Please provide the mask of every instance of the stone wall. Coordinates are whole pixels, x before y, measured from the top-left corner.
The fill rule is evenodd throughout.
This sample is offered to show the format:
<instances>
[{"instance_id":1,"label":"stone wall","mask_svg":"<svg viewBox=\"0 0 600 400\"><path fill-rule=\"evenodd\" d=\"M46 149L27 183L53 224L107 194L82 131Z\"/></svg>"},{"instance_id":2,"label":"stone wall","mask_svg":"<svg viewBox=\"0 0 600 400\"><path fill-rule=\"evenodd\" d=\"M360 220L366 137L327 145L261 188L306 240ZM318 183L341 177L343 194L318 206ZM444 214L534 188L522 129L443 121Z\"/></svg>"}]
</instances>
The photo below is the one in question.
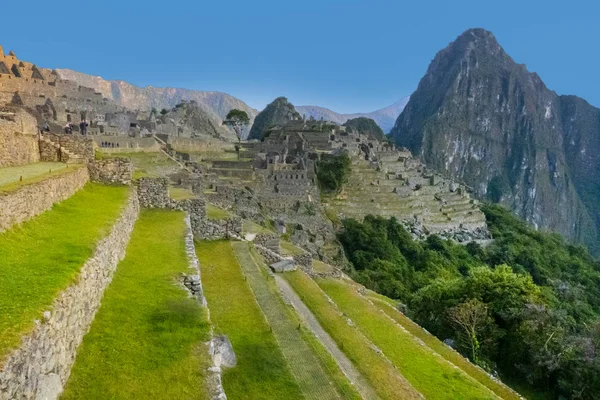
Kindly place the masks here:
<instances>
[{"instance_id":1,"label":"stone wall","mask_svg":"<svg viewBox=\"0 0 600 400\"><path fill-rule=\"evenodd\" d=\"M59 143L61 147L67 150L71 153L82 157L86 161L90 161L94 159L94 142L92 138L84 136L73 134L63 135L53 135L54 138L59 137Z\"/></svg>"},{"instance_id":2,"label":"stone wall","mask_svg":"<svg viewBox=\"0 0 600 400\"><path fill-rule=\"evenodd\" d=\"M260 233L256 235L254 241L255 245L261 246L266 248L275 253L281 254L280 247L280 240L279 236L275 234Z\"/></svg>"},{"instance_id":3,"label":"stone wall","mask_svg":"<svg viewBox=\"0 0 600 400\"><path fill-rule=\"evenodd\" d=\"M119 184L130 185L132 181L133 167L131 161L125 158L116 158L112 159L94 160L88 164L88 169L91 181L107 184L113 184L117 183Z\"/></svg>"},{"instance_id":4,"label":"stone wall","mask_svg":"<svg viewBox=\"0 0 600 400\"><path fill-rule=\"evenodd\" d=\"M168 182L168 178L141 178L139 181L137 190L141 207L149 208L170 208L171 200L169 195Z\"/></svg>"},{"instance_id":5,"label":"stone wall","mask_svg":"<svg viewBox=\"0 0 600 400\"><path fill-rule=\"evenodd\" d=\"M0 399L54 399L59 396L69 377L71 369L76 357L76 351L88 330L100 305L104 290L110 282L119 261L123 259L130 236L139 211L139 205L136 194L132 193L120 217L113 227L109 235L99 242L93 256L83 266L76 282L59 294L50 310L43 313L33 332L22 339L21 347L10 354L3 364L0 374Z\"/></svg>"},{"instance_id":6,"label":"stone wall","mask_svg":"<svg viewBox=\"0 0 600 400\"><path fill-rule=\"evenodd\" d=\"M70 197L78 190L82 188L89 179L87 168L81 167L76 167L72 172L50 177L40 182L23 186L13 191L0 194L0 232L5 230L16 224L27 220L51 208L53 204L57 203Z\"/></svg>"},{"instance_id":7,"label":"stone wall","mask_svg":"<svg viewBox=\"0 0 600 400\"><path fill-rule=\"evenodd\" d=\"M0 167L22 165L40 161L37 132L37 122L33 116L20 109L15 109L8 107L2 107L0 110Z\"/></svg>"},{"instance_id":8,"label":"stone wall","mask_svg":"<svg viewBox=\"0 0 600 400\"><path fill-rule=\"evenodd\" d=\"M298 264L305 272L309 273L312 273L312 256L310 253L306 252L299 255L294 255L293 258L297 265Z\"/></svg>"},{"instance_id":9,"label":"stone wall","mask_svg":"<svg viewBox=\"0 0 600 400\"><path fill-rule=\"evenodd\" d=\"M224 238L238 237L242 237L242 220L238 217L229 217L231 218L220 220L210 220L206 219L199 221L193 227L194 235L197 240L216 240Z\"/></svg>"}]
</instances>

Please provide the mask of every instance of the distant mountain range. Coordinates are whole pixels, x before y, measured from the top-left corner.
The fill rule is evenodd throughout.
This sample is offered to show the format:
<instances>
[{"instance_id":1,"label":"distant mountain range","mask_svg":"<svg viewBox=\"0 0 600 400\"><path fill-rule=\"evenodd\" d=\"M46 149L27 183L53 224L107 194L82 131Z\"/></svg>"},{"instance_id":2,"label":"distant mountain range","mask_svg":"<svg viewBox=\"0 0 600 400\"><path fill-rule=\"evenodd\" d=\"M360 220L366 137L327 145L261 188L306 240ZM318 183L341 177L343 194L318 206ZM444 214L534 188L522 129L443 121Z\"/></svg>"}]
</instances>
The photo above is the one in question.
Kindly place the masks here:
<instances>
[{"instance_id":1,"label":"distant mountain range","mask_svg":"<svg viewBox=\"0 0 600 400\"><path fill-rule=\"evenodd\" d=\"M225 93L200 91L177 88L138 87L121 80L106 80L101 77L89 75L68 69L57 69L56 71L61 78L77 82L79 85L92 88L102 93L106 97L131 110L171 109L183 101L196 101L199 107L220 123L231 109L236 108L247 112L252 121L259 112L242 101Z\"/></svg>"},{"instance_id":2,"label":"distant mountain range","mask_svg":"<svg viewBox=\"0 0 600 400\"><path fill-rule=\"evenodd\" d=\"M403 110L411 97L407 96L389 106L372 112L366 113L341 114L326 108L315 106L295 106L296 110L301 114L305 114L307 118L313 116L316 120L321 118L340 124L344 124L347 120L360 117L365 117L373 119L381 128L387 134L394 126L396 120Z\"/></svg>"},{"instance_id":3,"label":"distant mountain range","mask_svg":"<svg viewBox=\"0 0 600 400\"><path fill-rule=\"evenodd\" d=\"M211 116L221 122L230 110L234 108L246 111L253 122L258 112L241 100L225 93L200 91L178 88L139 87L120 80L106 80L99 76L94 76L68 69L55 69L59 76L63 79L74 81L83 86L95 89L106 97L131 110L171 109L183 101L194 101ZM409 97L404 97L397 102L382 109L367 113L341 114L323 107L315 106L299 106L295 107L299 113L317 119L322 118L340 124L344 123L349 119L360 117L372 118L386 133L392 129L397 118L409 101Z\"/></svg>"}]
</instances>

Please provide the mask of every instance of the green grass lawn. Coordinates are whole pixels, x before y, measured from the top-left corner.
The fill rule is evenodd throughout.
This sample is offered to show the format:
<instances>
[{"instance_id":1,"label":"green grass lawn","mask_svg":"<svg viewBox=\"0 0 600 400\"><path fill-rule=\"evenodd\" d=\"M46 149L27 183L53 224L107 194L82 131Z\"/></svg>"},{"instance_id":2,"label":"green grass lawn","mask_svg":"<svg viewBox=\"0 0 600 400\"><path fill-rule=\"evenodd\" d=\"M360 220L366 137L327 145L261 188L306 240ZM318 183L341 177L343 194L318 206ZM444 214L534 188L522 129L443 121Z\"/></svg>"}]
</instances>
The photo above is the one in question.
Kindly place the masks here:
<instances>
[{"instance_id":1,"label":"green grass lawn","mask_svg":"<svg viewBox=\"0 0 600 400\"><path fill-rule=\"evenodd\" d=\"M205 383L205 372L211 364L207 349L203 343L210 339L206 312L195 299L188 297L186 291L175 283L182 272L189 272L184 240L186 230L183 213L160 210L143 210L135 226L125 259L119 265L112 282L105 292L101 307L79 350L71 375L61 399L208 399Z\"/></svg>"},{"instance_id":2,"label":"green grass lawn","mask_svg":"<svg viewBox=\"0 0 600 400\"><path fill-rule=\"evenodd\" d=\"M206 215L207 219L212 220L221 220L226 219L230 217L230 214L226 211L213 205L207 202L206 207Z\"/></svg>"},{"instance_id":3,"label":"green grass lawn","mask_svg":"<svg viewBox=\"0 0 600 400\"><path fill-rule=\"evenodd\" d=\"M497 398L491 391L460 369L419 343L412 334L399 327L384 313L359 294L355 288L341 280L328 278L316 280L319 285L332 299L339 307L377 347L381 349L400 371L408 381L428 399L490 399Z\"/></svg>"},{"instance_id":4,"label":"green grass lawn","mask_svg":"<svg viewBox=\"0 0 600 400\"><path fill-rule=\"evenodd\" d=\"M42 181L51 177L63 175L74 171L79 168L83 167L82 165L48 162L42 162L23 166L3 168L0 169L0 194L13 191L23 186L28 185ZM21 182L21 176L23 179Z\"/></svg>"},{"instance_id":5,"label":"green grass lawn","mask_svg":"<svg viewBox=\"0 0 600 400\"><path fill-rule=\"evenodd\" d=\"M215 333L228 335L237 357L237 366L223 371L223 385L228 399L279 399L287 400L302 399L303 395L291 372L274 336L261 311L235 257L229 241L204 241L196 243L196 251L201 264L202 280Z\"/></svg>"},{"instance_id":6,"label":"green grass lawn","mask_svg":"<svg viewBox=\"0 0 600 400\"><path fill-rule=\"evenodd\" d=\"M244 235L248 233L252 234L267 233L274 233L273 231L269 229L250 220L243 220L242 223L242 227L243 233Z\"/></svg>"},{"instance_id":7,"label":"green grass lawn","mask_svg":"<svg viewBox=\"0 0 600 400\"><path fill-rule=\"evenodd\" d=\"M283 255L291 255L291 256L303 254L304 252L303 250L297 247L291 243L283 240L280 240L280 248Z\"/></svg>"},{"instance_id":8,"label":"green grass lawn","mask_svg":"<svg viewBox=\"0 0 600 400\"><path fill-rule=\"evenodd\" d=\"M262 311L271 327L278 343L303 393L307 399L321 400L330 399L342 399L341 391L350 387L349 382L342 382L339 388L334 381L334 374L338 378L342 378L341 371L329 371L327 363L322 363L318 355L311 346L304 338L302 326L299 318L293 310L285 304L279 293L277 286L273 278L269 276L266 265L261 262L258 253L251 254L249 244L245 242L232 242L235 253L249 284Z\"/></svg>"},{"instance_id":9,"label":"green grass lawn","mask_svg":"<svg viewBox=\"0 0 600 400\"><path fill-rule=\"evenodd\" d=\"M175 200L184 200L197 198L197 197L191 190L183 188L177 187L169 187L170 197Z\"/></svg>"},{"instance_id":10,"label":"green grass lawn","mask_svg":"<svg viewBox=\"0 0 600 400\"><path fill-rule=\"evenodd\" d=\"M283 275L303 301L315 316L321 325L333 339L382 399L417 399L421 397L388 360L375 350L357 328L348 323L347 319L328 300L324 293L313 280L300 270L283 274Z\"/></svg>"},{"instance_id":11,"label":"green grass lawn","mask_svg":"<svg viewBox=\"0 0 600 400\"><path fill-rule=\"evenodd\" d=\"M313 271L319 273L331 273L335 270L334 269L333 267L321 261L313 259L312 262Z\"/></svg>"},{"instance_id":12,"label":"green grass lawn","mask_svg":"<svg viewBox=\"0 0 600 400\"><path fill-rule=\"evenodd\" d=\"M132 163L134 167L133 178L138 179L142 177L161 177L165 175L165 170L170 167L174 167L178 166L175 162L162 152L143 152L103 154L97 152L97 156L103 158L128 158Z\"/></svg>"},{"instance_id":13,"label":"green grass lawn","mask_svg":"<svg viewBox=\"0 0 600 400\"><path fill-rule=\"evenodd\" d=\"M487 373L473 364L418 325L396 309L394 301L386 297L367 290L365 296L376 306L383 311L395 321L413 335L423 341L427 346L452 363L460 368L476 380L504 399L511 399L518 400L519 396L505 386L492 379Z\"/></svg>"},{"instance_id":14,"label":"green grass lawn","mask_svg":"<svg viewBox=\"0 0 600 400\"><path fill-rule=\"evenodd\" d=\"M128 197L129 188L105 186L90 183L70 198L56 205L51 209L24 223L0 234L0 361L13 348L17 347L21 336L34 328L34 320L40 318L43 312L49 308L57 294L74 282L80 269L87 259L91 257L98 241L109 233Z\"/></svg>"}]
</instances>

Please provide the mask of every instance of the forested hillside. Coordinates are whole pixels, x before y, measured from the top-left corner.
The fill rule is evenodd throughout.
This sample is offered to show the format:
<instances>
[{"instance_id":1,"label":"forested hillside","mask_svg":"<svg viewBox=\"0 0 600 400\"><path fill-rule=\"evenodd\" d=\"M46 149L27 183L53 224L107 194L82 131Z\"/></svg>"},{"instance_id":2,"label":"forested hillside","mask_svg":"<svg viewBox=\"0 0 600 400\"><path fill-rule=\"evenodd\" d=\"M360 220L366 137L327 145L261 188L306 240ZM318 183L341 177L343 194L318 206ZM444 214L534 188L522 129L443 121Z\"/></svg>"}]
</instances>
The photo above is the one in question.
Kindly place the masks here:
<instances>
[{"instance_id":1,"label":"forested hillside","mask_svg":"<svg viewBox=\"0 0 600 400\"><path fill-rule=\"evenodd\" d=\"M339 237L354 268L353 278L370 288L400 301L402 309L417 322L436 335L454 346L473 361L489 371L498 371L503 377L521 384L530 385L555 397L593 399L600 391L600 323L600 262L593 259L583 247L567 244L559 235L538 232L500 206L488 205L483 209L495 241L485 248L475 243L462 246L432 235L424 242L416 242L396 220L369 216L361 223L351 219L345 220Z\"/></svg>"}]
</instances>

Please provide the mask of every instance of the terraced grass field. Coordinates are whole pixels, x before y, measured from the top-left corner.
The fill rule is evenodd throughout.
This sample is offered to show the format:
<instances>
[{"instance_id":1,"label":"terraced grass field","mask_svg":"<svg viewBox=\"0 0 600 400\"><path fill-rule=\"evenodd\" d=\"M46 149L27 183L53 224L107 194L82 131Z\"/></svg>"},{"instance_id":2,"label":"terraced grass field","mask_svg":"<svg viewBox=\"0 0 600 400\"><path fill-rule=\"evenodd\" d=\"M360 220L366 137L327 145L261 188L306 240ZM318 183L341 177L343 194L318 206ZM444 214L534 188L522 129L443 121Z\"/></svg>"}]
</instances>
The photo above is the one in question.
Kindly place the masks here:
<instances>
[{"instance_id":1,"label":"terraced grass field","mask_svg":"<svg viewBox=\"0 0 600 400\"><path fill-rule=\"evenodd\" d=\"M408 381L428 399L491 399L498 398L493 392L466 373L421 343L409 332L399 325L385 313L359 294L355 288L341 280L328 278L316 280L319 285L332 299L336 304L357 326L394 364Z\"/></svg>"},{"instance_id":2,"label":"terraced grass field","mask_svg":"<svg viewBox=\"0 0 600 400\"><path fill-rule=\"evenodd\" d=\"M357 398L357 393L353 391L350 384L338 368L331 367L335 365L326 359L321 360L318 350L305 340L307 336L295 312L283 302L273 278L269 276L265 265L259 267L258 263L259 257L256 252L252 257L248 243L244 242L232 242L232 247L258 303L274 333L276 339L306 399L318 400L323 399Z\"/></svg>"},{"instance_id":3,"label":"terraced grass field","mask_svg":"<svg viewBox=\"0 0 600 400\"><path fill-rule=\"evenodd\" d=\"M260 309L236 259L229 241L204 241L196 243L196 252L200 261L203 287L215 333L227 335L233 346L237 359L237 366L223 372L223 385L228 399L278 399L291 400L304 398L301 390L297 383L270 327Z\"/></svg>"},{"instance_id":4,"label":"terraced grass field","mask_svg":"<svg viewBox=\"0 0 600 400\"><path fill-rule=\"evenodd\" d=\"M21 166L0 168L0 193L10 192L23 186L33 184L54 176L64 175L77 169L83 167L83 165L61 163L57 162L40 162Z\"/></svg>"},{"instance_id":5,"label":"terraced grass field","mask_svg":"<svg viewBox=\"0 0 600 400\"><path fill-rule=\"evenodd\" d=\"M283 275L317 319L321 325L333 339L375 391L381 399L418 399L422 396L411 386L386 357L376 350L365 336L329 301L325 294L315 282L300 270L283 274Z\"/></svg>"},{"instance_id":6,"label":"terraced grass field","mask_svg":"<svg viewBox=\"0 0 600 400\"><path fill-rule=\"evenodd\" d=\"M112 282L105 292L101 307L79 350L71 376L61 399L208 399L205 384L205 372L210 365L210 358L203 342L209 341L209 327L206 313L195 299L189 297L184 289L176 284L180 273L188 271L188 262L184 244L185 230L184 213L159 210L143 210L135 226L125 259L119 265Z\"/></svg>"},{"instance_id":7,"label":"terraced grass field","mask_svg":"<svg viewBox=\"0 0 600 400\"><path fill-rule=\"evenodd\" d=\"M34 320L39 319L44 311L48 309L59 292L69 286L76 278L80 269L87 259L91 257L98 241L109 233L129 195L129 188L103 186L90 183L70 198L56 205L51 209L17 227L0 234L0 361L13 348L17 347L21 337L34 327Z\"/></svg>"},{"instance_id":8,"label":"terraced grass field","mask_svg":"<svg viewBox=\"0 0 600 400\"><path fill-rule=\"evenodd\" d=\"M422 340L431 349L464 371L480 383L485 386L504 399L510 399L517 400L521 397L506 386L493 379L484 371L473 364L418 325L395 308L394 302L388 298L371 291L366 290L365 297L368 299L376 306L418 339Z\"/></svg>"}]
</instances>

